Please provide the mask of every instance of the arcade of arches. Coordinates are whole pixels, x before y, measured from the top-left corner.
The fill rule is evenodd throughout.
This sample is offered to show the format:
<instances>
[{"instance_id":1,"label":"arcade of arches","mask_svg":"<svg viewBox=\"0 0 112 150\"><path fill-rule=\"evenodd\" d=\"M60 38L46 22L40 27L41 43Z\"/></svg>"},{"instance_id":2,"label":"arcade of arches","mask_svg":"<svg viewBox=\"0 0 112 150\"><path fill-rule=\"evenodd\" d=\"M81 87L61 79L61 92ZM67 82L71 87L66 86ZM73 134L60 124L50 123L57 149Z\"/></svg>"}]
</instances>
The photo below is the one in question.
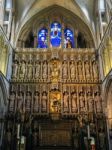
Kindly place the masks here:
<instances>
[{"instance_id":1,"label":"arcade of arches","mask_svg":"<svg viewBox=\"0 0 112 150\"><path fill-rule=\"evenodd\" d=\"M97 19L94 18L90 11L94 6L98 7L100 3L96 5L91 1L91 5L85 0L86 6L89 8L83 9L83 4L77 0L76 1L70 0L60 2L56 0L52 1L48 0L47 6L44 5L43 0L37 1L32 1L27 8L26 5L26 0L22 3L21 1L17 0L17 2L7 0L3 11L6 19L7 13L12 21L7 24L7 22L1 18L0 35L0 62L2 66L0 69L0 112L0 146L1 150L51 150L55 150L59 149L66 150L111 150L112 146L112 34L111 1L103 0L108 7L105 9L99 11L99 16L95 13ZM13 9L13 7L17 8L17 12ZM69 5L65 2L69 1ZM101 5L103 8L102 2Z\"/></svg>"}]
</instances>

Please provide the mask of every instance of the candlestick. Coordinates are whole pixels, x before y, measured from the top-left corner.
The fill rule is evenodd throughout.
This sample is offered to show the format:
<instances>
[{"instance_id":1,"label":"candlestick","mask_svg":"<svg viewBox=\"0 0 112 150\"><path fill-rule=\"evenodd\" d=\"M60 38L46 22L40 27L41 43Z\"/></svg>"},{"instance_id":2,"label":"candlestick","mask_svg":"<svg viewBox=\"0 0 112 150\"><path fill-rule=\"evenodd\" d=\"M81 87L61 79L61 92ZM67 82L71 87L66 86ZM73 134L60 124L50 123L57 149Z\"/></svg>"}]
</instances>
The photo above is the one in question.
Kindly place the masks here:
<instances>
[{"instance_id":1,"label":"candlestick","mask_svg":"<svg viewBox=\"0 0 112 150\"><path fill-rule=\"evenodd\" d=\"M88 139L90 139L90 127L91 126L87 125L87 129L88 135Z\"/></svg>"}]
</instances>

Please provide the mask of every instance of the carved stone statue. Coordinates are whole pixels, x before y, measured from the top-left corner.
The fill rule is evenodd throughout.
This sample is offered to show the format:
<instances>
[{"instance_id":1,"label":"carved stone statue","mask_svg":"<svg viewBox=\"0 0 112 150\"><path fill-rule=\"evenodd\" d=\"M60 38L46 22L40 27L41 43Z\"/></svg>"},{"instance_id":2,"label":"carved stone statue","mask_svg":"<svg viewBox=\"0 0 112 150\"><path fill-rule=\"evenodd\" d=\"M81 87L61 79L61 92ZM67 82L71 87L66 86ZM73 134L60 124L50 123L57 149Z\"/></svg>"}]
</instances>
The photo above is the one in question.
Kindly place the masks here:
<instances>
[{"instance_id":1,"label":"carved stone statue","mask_svg":"<svg viewBox=\"0 0 112 150\"><path fill-rule=\"evenodd\" d=\"M47 94L48 93L44 92L42 94L41 107L42 112L47 112L47 103L48 97L47 99Z\"/></svg>"},{"instance_id":2,"label":"carved stone statue","mask_svg":"<svg viewBox=\"0 0 112 150\"><path fill-rule=\"evenodd\" d=\"M73 61L71 61L70 68L70 77L73 81L75 79L76 75L76 68Z\"/></svg>"},{"instance_id":3,"label":"carved stone statue","mask_svg":"<svg viewBox=\"0 0 112 150\"><path fill-rule=\"evenodd\" d=\"M96 112L100 113L101 111L102 113L102 99L100 95L100 92L97 92L95 98L95 102Z\"/></svg>"},{"instance_id":4,"label":"carved stone statue","mask_svg":"<svg viewBox=\"0 0 112 150\"><path fill-rule=\"evenodd\" d=\"M31 62L29 62L27 66L27 75L28 79L31 79L33 74L33 70Z\"/></svg>"},{"instance_id":5,"label":"carved stone statue","mask_svg":"<svg viewBox=\"0 0 112 150\"><path fill-rule=\"evenodd\" d=\"M78 110L77 101L77 93L75 92L71 94L71 100L72 110L73 114L75 111L75 114Z\"/></svg>"},{"instance_id":6,"label":"carved stone statue","mask_svg":"<svg viewBox=\"0 0 112 150\"><path fill-rule=\"evenodd\" d=\"M90 66L88 61L86 61L85 64L85 75L87 80L91 78L90 73Z\"/></svg>"},{"instance_id":7,"label":"carved stone statue","mask_svg":"<svg viewBox=\"0 0 112 150\"><path fill-rule=\"evenodd\" d=\"M48 66L46 61L44 61L42 68L42 77L45 81L47 79L48 75Z\"/></svg>"},{"instance_id":8,"label":"carved stone statue","mask_svg":"<svg viewBox=\"0 0 112 150\"><path fill-rule=\"evenodd\" d=\"M26 72L26 66L25 61L22 61L21 65L20 63L19 74L20 79L21 79L25 78Z\"/></svg>"},{"instance_id":9,"label":"carved stone statue","mask_svg":"<svg viewBox=\"0 0 112 150\"><path fill-rule=\"evenodd\" d=\"M34 97L34 105L33 103L34 110L33 108L34 112L39 112L39 92L36 91Z\"/></svg>"},{"instance_id":10,"label":"carved stone statue","mask_svg":"<svg viewBox=\"0 0 112 150\"><path fill-rule=\"evenodd\" d=\"M89 91L87 95L88 105L88 109L90 113L93 113L94 111L94 101L92 95L91 91L90 93Z\"/></svg>"},{"instance_id":11,"label":"carved stone statue","mask_svg":"<svg viewBox=\"0 0 112 150\"><path fill-rule=\"evenodd\" d=\"M85 102L84 93L81 92L79 95L79 99L80 107L80 112L85 112Z\"/></svg>"},{"instance_id":12,"label":"carved stone statue","mask_svg":"<svg viewBox=\"0 0 112 150\"><path fill-rule=\"evenodd\" d=\"M82 62L80 60L78 63L78 72L79 80L82 80L83 78L83 71Z\"/></svg>"},{"instance_id":13,"label":"carved stone statue","mask_svg":"<svg viewBox=\"0 0 112 150\"><path fill-rule=\"evenodd\" d=\"M69 110L69 96L68 92L64 92L63 95L63 110L64 112L68 112Z\"/></svg>"},{"instance_id":14,"label":"carved stone statue","mask_svg":"<svg viewBox=\"0 0 112 150\"><path fill-rule=\"evenodd\" d=\"M31 93L29 92L26 93L25 104L25 108L26 112L30 112L31 108L31 99L32 101Z\"/></svg>"},{"instance_id":15,"label":"carved stone statue","mask_svg":"<svg viewBox=\"0 0 112 150\"><path fill-rule=\"evenodd\" d=\"M51 78L52 82L57 82L59 78L59 74L60 72L59 67L57 62L54 62L51 66Z\"/></svg>"},{"instance_id":16,"label":"carved stone statue","mask_svg":"<svg viewBox=\"0 0 112 150\"><path fill-rule=\"evenodd\" d=\"M10 103L9 107L9 111L14 112L15 106L15 102L16 100L15 99L16 97L14 92L11 92L9 99L9 105Z\"/></svg>"},{"instance_id":17,"label":"carved stone statue","mask_svg":"<svg viewBox=\"0 0 112 150\"><path fill-rule=\"evenodd\" d=\"M24 98L23 97L23 93L21 92L20 91L17 97L17 111L21 113L23 110L23 102Z\"/></svg>"},{"instance_id":18,"label":"carved stone statue","mask_svg":"<svg viewBox=\"0 0 112 150\"><path fill-rule=\"evenodd\" d=\"M37 61L35 67L34 71L34 75L35 79L36 79L40 78L41 66L39 62L40 61Z\"/></svg>"},{"instance_id":19,"label":"carved stone statue","mask_svg":"<svg viewBox=\"0 0 112 150\"><path fill-rule=\"evenodd\" d=\"M63 79L67 79L68 75L68 65L66 61L64 61L62 65L62 75Z\"/></svg>"},{"instance_id":20,"label":"carved stone statue","mask_svg":"<svg viewBox=\"0 0 112 150\"><path fill-rule=\"evenodd\" d=\"M98 67L96 61L93 61L92 68L93 66L93 76L95 80L98 80Z\"/></svg>"},{"instance_id":21,"label":"carved stone statue","mask_svg":"<svg viewBox=\"0 0 112 150\"><path fill-rule=\"evenodd\" d=\"M17 78L18 76L18 65L17 61L15 61L12 66L12 78Z\"/></svg>"}]
</instances>

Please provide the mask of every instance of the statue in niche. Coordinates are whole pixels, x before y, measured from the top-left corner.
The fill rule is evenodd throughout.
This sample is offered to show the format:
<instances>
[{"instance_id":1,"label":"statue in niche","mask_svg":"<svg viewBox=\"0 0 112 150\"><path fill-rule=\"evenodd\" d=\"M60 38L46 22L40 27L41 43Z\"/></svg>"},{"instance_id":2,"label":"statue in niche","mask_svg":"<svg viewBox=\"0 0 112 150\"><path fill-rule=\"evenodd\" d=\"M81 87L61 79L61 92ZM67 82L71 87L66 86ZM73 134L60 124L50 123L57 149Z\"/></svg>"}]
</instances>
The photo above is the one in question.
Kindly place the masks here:
<instances>
[{"instance_id":1,"label":"statue in niche","mask_svg":"<svg viewBox=\"0 0 112 150\"><path fill-rule=\"evenodd\" d=\"M80 60L78 63L78 75L80 80L84 79L83 78L83 71L82 62Z\"/></svg>"},{"instance_id":2,"label":"statue in niche","mask_svg":"<svg viewBox=\"0 0 112 150\"><path fill-rule=\"evenodd\" d=\"M62 75L63 79L67 79L68 75L68 65L66 61L64 61L62 65Z\"/></svg>"},{"instance_id":3,"label":"statue in niche","mask_svg":"<svg viewBox=\"0 0 112 150\"><path fill-rule=\"evenodd\" d=\"M12 91L9 98L9 111L14 112L15 106L15 99L16 97L15 92Z\"/></svg>"},{"instance_id":4,"label":"statue in niche","mask_svg":"<svg viewBox=\"0 0 112 150\"><path fill-rule=\"evenodd\" d=\"M47 94L48 93L44 92L42 94L41 104L41 108L42 112L47 112L47 103L48 97L47 99Z\"/></svg>"},{"instance_id":5,"label":"statue in niche","mask_svg":"<svg viewBox=\"0 0 112 150\"><path fill-rule=\"evenodd\" d=\"M91 75L90 77L90 66L88 61L86 61L85 64L85 75L87 80L90 79Z\"/></svg>"},{"instance_id":6,"label":"statue in niche","mask_svg":"<svg viewBox=\"0 0 112 150\"><path fill-rule=\"evenodd\" d=\"M101 113L102 111L102 99L100 95L100 92L97 92L95 96L95 102L96 112Z\"/></svg>"},{"instance_id":7,"label":"statue in niche","mask_svg":"<svg viewBox=\"0 0 112 150\"><path fill-rule=\"evenodd\" d=\"M75 92L74 91L71 95L71 100L72 110L73 114L75 111L75 114L78 110L77 101L77 93Z\"/></svg>"},{"instance_id":8,"label":"statue in niche","mask_svg":"<svg viewBox=\"0 0 112 150\"><path fill-rule=\"evenodd\" d=\"M18 76L18 64L16 59L12 66L12 78L17 78Z\"/></svg>"},{"instance_id":9,"label":"statue in niche","mask_svg":"<svg viewBox=\"0 0 112 150\"><path fill-rule=\"evenodd\" d=\"M72 43L69 37L66 41L66 48L72 48Z\"/></svg>"},{"instance_id":10,"label":"statue in niche","mask_svg":"<svg viewBox=\"0 0 112 150\"><path fill-rule=\"evenodd\" d=\"M42 71L42 77L45 81L47 79L48 73L48 66L46 61L43 62Z\"/></svg>"},{"instance_id":11,"label":"statue in niche","mask_svg":"<svg viewBox=\"0 0 112 150\"><path fill-rule=\"evenodd\" d=\"M98 67L96 61L93 61L92 67L93 69L93 74L94 80L98 80Z\"/></svg>"},{"instance_id":12,"label":"statue in niche","mask_svg":"<svg viewBox=\"0 0 112 150\"><path fill-rule=\"evenodd\" d=\"M41 66L39 61L37 61L35 65L35 69L34 73L35 79L36 79L40 78Z\"/></svg>"},{"instance_id":13,"label":"statue in niche","mask_svg":"<svg viewBox=\"0 0 112 150\"><path fill-rule=\"evenodd\" d=\"M39 112L39 100L40 96L39 98L39 92L37 90L34 95L34 104L33 105L34 109L33 107L34 112Z\"/></svg>"},{"instance_id":14,"label":"statue in niche","mask_svg":"<svg viewBox=\"0 0 112 150\"><path fill-rule=\"evenodd\" d=\"M59 78L59 74L60 72L59 68L60 66L59 62L54 61L51 66L51 76L52 82L57 82Z\"/></svg>"},{"instance_id":15,"label":"statue in niche","mask_svg":"<svg viewBox=\"0 0 112 150\"><path fill-rule=\"evenodd\" d=\"M69 112L69 96L68 92L65 91L63 94L63 111L65 112Z\"/></svg>"},{"instance_id":16,"label":"statue in niche","mask_svg":"<svg viewBox=\"0 0 112 150\"><path fill-rule=\"evenodd\" d=\"M75 79L76 73L76 68L74 64L74 61L71 61L70 66L70 76L72 80Z\"/></svg>"},{"instance_id":17,"label":"statue in niche","mask_svg":"<svg viewBox=\"0 0 112 150\"><path fill-rule=\"evenodd\" d=\"M60 102L61 96L59 92L55 91L56 92L51 92L50 95L50 111L53 113L59 113L60 111L60 107L61 103Z\"/></svg>"},{"instance_id":18,"label":"statue in niche","mask_svg":"<svg viewBox=\"0 0 112 150\"><path fill-rule=\"evenodd\" d=\"M26 72L26 65L24 60L23 60L20 65L19 74L19 75L21 79L25 78Z\"/></svg>"},{"instance_id":19,"label":"statue in niche","mask_svg":"<svg viewBox=\"0 0 112 150\"><path fill-rule=\"evenodd\" d=\"M85 112L85 102L84 93L82 91L79 95L79 99L80 107L80 112Z\"/></svg>"},{"instance_id":20,"label":"statue in niche","mask_svg":"<svg viewBox=\"0 0 112 150\"><path fill-rule=\"evenodd\" d=\"M28 91L26 94L25 104L25 108L26 112L30 112L31 108L31 99L32 101L31 93Z\"/></svg>"},{"instance_id":21,"label":"statue in niche","mask_svg":"<svg viewBox=\"0 0 112 150\"><path fill-rule=\"evenodd\" d=\"M28 62L27 71L27 75L28 79L31 79L33 74L33 71L31 61Z\"/></svg>"},{"instance_id":22,"label":"statue in niche","mask_svg":"<svg viewBox=\"0 0 112 150\"><path fill-rule=\"evenodd\" d=\"M88 102L89 112L92 113L94 112L94 100L92 96L92 93L90 91L87 95Z\"/></svg>"},{"instance_id":23,"label":"statue in niche","mask_svg":"<svg viewBox=\"0 0 112 150\"><path fill-rule=\"evenodd\" d=\"M23 92L19 92L18 96L17 97L17 111L21 113L22 113L23 109L23 103L24 99Z\"/></svg>"}]
</instances>

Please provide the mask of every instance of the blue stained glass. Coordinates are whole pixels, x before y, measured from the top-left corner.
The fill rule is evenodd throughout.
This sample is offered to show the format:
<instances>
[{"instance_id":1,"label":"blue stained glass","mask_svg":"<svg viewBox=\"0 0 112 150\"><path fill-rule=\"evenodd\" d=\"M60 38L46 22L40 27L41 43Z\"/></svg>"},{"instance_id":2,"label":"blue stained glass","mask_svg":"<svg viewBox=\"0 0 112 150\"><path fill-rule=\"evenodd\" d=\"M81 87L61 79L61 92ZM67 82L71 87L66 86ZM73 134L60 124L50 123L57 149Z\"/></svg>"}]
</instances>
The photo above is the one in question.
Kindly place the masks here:
<instances>
[{"instance_id":1,"label":"blue stained glass","mask_svg":"<svg viewBox=\"0 0 112 150\"><path fill-rule=\"evenodd\" d=\"M38 34L38 46L36 47L41 48L48 48L47 41L48 43L47 38L48 34L48 30L44 28L40 29L40 30Z\"/></svg>"},{"instance_id":2,"label":"blue stained glass","mask_svg":"<svg viewBox=\"0 0 112 150\"><path fill-rule=\"evenodd\" d=\"M51 37L51 41L50 39L52 47L59 47L61 44L61 33L62 35L61 30L61 25L57 22L53 22L51 25L51 31L50 35Z\"/></svg>"},{"instance_id":3,"label":"blue stained glass","mask_svg":"<svg viewBox=\"0 0 112 150\"><path fill-rule=\"evenodd\" d=\"M74 48L75 46L74 39L74 35L72 30L68 28L67 27L64 31L64 38L65 36L64 41L64 47L67 48Z\"/></svg>"}]
</instances>

